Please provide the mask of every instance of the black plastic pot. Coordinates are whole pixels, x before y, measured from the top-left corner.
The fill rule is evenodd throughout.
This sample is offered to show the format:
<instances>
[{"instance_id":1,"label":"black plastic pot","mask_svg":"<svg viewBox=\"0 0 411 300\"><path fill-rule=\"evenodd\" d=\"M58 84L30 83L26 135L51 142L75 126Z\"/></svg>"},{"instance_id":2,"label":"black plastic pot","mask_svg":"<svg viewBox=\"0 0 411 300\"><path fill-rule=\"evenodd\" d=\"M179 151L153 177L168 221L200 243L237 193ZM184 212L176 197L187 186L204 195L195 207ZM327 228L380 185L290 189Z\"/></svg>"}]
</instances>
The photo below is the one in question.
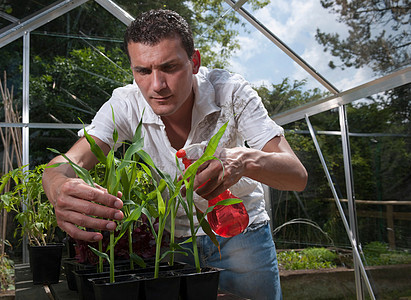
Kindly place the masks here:
<instances>
[{"instance_id":1,"label":"black plastic pot","mask_svg":"<svg viewBox=\"0 0 411 300\"><path fill-rule=\"evenodd\" d=\"M67 283L69 290L76 291L77 291L77 286L74 272L81 270L91 270L95 272L96 272L98 266L94 265L90 265L78 263L75 258L64 258L62 262L64 271L66 278Z\"/></svg>"},{"instance_id":2,"label":"black plastic pot","mask_svg":"<svg viewBox=\"0 0 411 300\"><path fill-rule=\"evenodd\" d=\"M62 252L65 244L50 244L43 246L29 246L30 264L33 276L33 284L54 284L59 282L61 268Z\"/></svg>"},{"instance_id":3,"label":"black plastic pot","mask_svg":"<svg viewBox=\"0 0 411 300\"><path fill-rule=\"evenodd\" d=\"M94 300L95 298L93 287L93 285L90 279L97 279L107 277L109 277L109 266L105 265L102 273L97 272L96 266L91 269L80 269L73 272L78 293L79 299L82 300ZM144 268L143 271L139 269L133 270L128 269L128 264L124 262L121 262L115 265L115 276L121 275L134 274L139 272L148 272Z\"/></svg>"},{"instance_id":4,"label":"black plastic pot","mask_svg":"<svg viewBox=\"0 0 411 300\"><path fill-rule=\"evenodd\" d=\"M197 273L195 269L184 269L177 272L181 274L181 279L180 294L181 300L210 300L217 299L218 293L219 277L221 269L213 268L202 268L201 273Z\"/></svg>"},{"instance_id":5,"label":"black plastic pot","mask_svg":"<svg viewBox=\"0 0 411 300\"><path fill-rule=\"evenodd\" d=\"M93 300L95 299L93 287L92 282L88 280L94 278L96 279L99 278L108 277L109 275L109 271L105 270L104 272L98 273L94 268L93 270L87 269L82 269L84 270L80 270L74 271L75 278L77 290L78 292L79 300Z\"/></svg>"},{"instance_id":6,"label":"black plastic pot","mask_svg":"<svg viewBox=\"0 0 411 300\"><path fill-rule=\"evenodd\" d=\"M74 272L82 270L88 270L92 273L97 273L98 265L93 265L81 263L77 262L75 258L67 258L63 260L63 265L68 287L70 290L77 291L77 285L76 278ZM116 266L116 270L124 270L129 269L130 264L129 260L122 260L120 261L116 261L115 268ZM109 266L105 263L104 268L108 270Z\"/></svg>"},{"instance_id":7,"label":"black plastic pot","mask_svg":"<svg viewBox=\"0 0 411 300\"><path fill-rule=\"evenodd\" d=\"M135 276L141 283L139 295L134 294L134 299L145 299L149 300L168 299L178 299L178 297L180 286L180 276L177 272L185 268L188 264L177 262L172 267L165 263L160 264L160 274L158 279L153 279L154 271L154 266L150 265L146 268L137 268L133 270L128 269L124 269L124 265L116 266L115 277L128 275ZM94 270L80 270L74 271L79 299L82 300L98 300L97 296L93 287L93 282L104 282L105 288L106 290L111 285L107 279L109 276L109 272L106 268L103 273L98 273ZM112 288L120 290L119 285L114 283ZM100 279L103 281L98 281Z\"/></svg>"},{"instance_id":8,"label":"black plastic pot","mask_svg":"<svg viewBox=\"0 0 411 300\"><path fill-rule=\"evenodd\" d=\"M90 279L93 285L95 300L114 300L112 299L130 300L141 299L140 294L140 289L142 281L138 280L135 275L132 274L128 275L121 275L115 276L115 282L110 284L110 278L106 277L97 279Z\"/></svg>"},{"instance_id":9,"label":"black plastic pot","mask_svg":"<svg viewBox=\"0 0 411 300\"><path fill-rule=\"evenodd\" d=\"M180 286L181 276L180 276L172 271L161 271L158 278L153 278L153 276L147 277L141 279L144 283L144 291L142 299L149 300L178 300L179 298Z\"/></svg>"}]
</instances>

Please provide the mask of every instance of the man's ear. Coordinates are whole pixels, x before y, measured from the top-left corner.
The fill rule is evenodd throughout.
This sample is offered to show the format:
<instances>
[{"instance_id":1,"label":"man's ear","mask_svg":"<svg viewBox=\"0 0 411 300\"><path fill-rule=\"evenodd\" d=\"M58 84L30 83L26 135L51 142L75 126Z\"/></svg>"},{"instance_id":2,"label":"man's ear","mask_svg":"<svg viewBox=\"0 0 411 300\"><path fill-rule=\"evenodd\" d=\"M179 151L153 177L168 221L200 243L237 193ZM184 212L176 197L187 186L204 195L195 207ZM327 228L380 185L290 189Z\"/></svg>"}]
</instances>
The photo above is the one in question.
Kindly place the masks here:
<instances>
[{"instance_id":1,"label":"man's ear","mask_svg":"<svg viewBox=\"0 0 411 300\"><path fill-rule=\"evenodd\" d=\"M200 52L197 50L195 50L192 57L193 67L193 74L197 74L201 65L201 59Z\"/></svg>"}]
</instances>

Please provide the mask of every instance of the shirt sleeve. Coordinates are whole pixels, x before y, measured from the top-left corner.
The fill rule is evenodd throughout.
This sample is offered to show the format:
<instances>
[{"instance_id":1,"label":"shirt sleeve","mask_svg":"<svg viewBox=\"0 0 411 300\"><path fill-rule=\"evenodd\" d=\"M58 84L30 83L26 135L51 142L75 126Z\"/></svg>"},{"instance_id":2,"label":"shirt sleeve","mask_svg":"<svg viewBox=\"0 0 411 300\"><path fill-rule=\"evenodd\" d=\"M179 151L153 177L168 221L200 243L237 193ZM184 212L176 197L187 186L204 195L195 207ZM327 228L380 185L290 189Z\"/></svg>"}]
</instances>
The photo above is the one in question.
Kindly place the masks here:
<instances>
[{"instance_id":1,"label":"shirt sleeve","mask_svg":"<svg viewBox=\"0 0 411 300\"><path fill-rule=\"evenodd\" d=\"M282 127L277 124L268 116L268 112L264 106L261 99L256 91L251 87L249 83L241 77L237 80L238 86L233 97L235 112L235 118L238 130L250 147L260 150L265 146L267 142L276 136L284 135L284 131Z\"/></svg>"},{"instance_id":2,"label":"shirt sleeve","mask_svg":"<svg viewBox=\"0 0 411 300\"><path fill-rule=\"evenodd\" d=\"M94 117L90 125L79 131L78 132L79 137L84 136L84 130L86 130L88 134L95 136L108 145L116 149L121 145L123 141L130 139L130 125L129 108L126 99L126 95L123 95L120 90L114 90L112 97L101 107ZM118 133L118 139L115 144L113 137L114 128L116 128Z\"/></svg>"}]
</instances>

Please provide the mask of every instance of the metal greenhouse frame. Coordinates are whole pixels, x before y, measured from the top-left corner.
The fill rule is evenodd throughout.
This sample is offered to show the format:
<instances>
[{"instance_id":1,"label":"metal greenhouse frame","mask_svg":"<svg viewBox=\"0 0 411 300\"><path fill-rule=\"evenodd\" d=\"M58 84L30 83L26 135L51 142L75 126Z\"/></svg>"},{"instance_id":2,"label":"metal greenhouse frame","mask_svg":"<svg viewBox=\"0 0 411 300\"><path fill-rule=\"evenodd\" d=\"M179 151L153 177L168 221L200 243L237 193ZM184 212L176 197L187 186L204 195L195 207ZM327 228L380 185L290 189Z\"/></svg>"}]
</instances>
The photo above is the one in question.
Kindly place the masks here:
<instances>
[{"instance_id":1,"label":"metal greenhouse frame","mask_svg":"<svg viewBox=\"0 0 411 300\"><path fill-rule=\"evenodd\" d=\"M230 10L234 10L285 53L330 92L333 95L272 116L278 124L283 125L299 120L305 119L331 189L338 209L353 250L357 299L364 299L364 284L371 298L376 299L359 254L358 244L356 211L350 150L349 132L345 105L357 100L410 83L411 79L411 67L409 67L345 91L341 92L299 56L243 7L247 0L224 0L230 6ZM91 0L60 0L28 17L20 20L1 12L0 16L14 23L0 30L0 48L19 38L23 38L23 100L22 123L0 123L0 127L21 127L23 134L23 165L27 165L29 161L29 128L58 129L81 129L83 124L31 123L29 113L29 68L30 46L30 32L53 20L79 6ZM316 138L315 132L310 122L309 117L333 109L339 109L340 133L342 140L342 145L349 214L347 221L319 145ZM127 26L134 18L111 0L94 0L101 6ZM23 247L23 259L27 261L26 247Z\"/></svg>"}]
</instances>

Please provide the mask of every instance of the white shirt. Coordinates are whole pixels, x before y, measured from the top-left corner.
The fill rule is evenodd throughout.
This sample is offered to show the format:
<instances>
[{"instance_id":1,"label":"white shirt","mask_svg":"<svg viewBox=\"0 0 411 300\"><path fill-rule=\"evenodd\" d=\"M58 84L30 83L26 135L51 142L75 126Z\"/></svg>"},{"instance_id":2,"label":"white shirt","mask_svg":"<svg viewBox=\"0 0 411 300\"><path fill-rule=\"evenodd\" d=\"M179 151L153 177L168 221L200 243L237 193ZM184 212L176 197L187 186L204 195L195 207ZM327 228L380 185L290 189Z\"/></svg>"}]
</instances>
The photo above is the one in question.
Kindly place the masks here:
<instances>
[{"instance_id":1,"label":"white shirt","mask_svg":"<svg viewBox=\"0 0 411 300\"><path fill-rule=\"evenodd\" d=\"M218 146L222 148L228 148L244 146L246 140L249 147L261 150L270 139L284 133L283 129L274 122L268 115L257 93L243 77L220 69L210 70L202 66L195 76L194 87L195 100L193 108L191 130L187 139L185 146L209 140L228 120L228 126ZM95 136L112 147L114 143L112 137L113 129L112 108L114 112L115 122L119 137L116 147L120 146L122 141L131 141L144 109L143 120L144 150L149 154L158 168L174 177L179 172L175 162L176 149L171 146L165 130L165 126L159 116L155 114L144 98L136 83L131 84L114 90L111 98L104 104L86 129L89 134ZM269 220L265 207L263 189L260 183L244 176L239 182L230 188L231 192L236 196L242 199L249 215L249 224L256 224ZM189 224L185 216L184 210L180 207L176 220L176 236L190 236ZM196 202L200 209L205 210L207 206L207 201L197 195ZM81 129L79 136L84 135ZM200 229L199 234L204 234ZM182 162L180 167L184 169Z\"/></svg>"}]
</instances>

